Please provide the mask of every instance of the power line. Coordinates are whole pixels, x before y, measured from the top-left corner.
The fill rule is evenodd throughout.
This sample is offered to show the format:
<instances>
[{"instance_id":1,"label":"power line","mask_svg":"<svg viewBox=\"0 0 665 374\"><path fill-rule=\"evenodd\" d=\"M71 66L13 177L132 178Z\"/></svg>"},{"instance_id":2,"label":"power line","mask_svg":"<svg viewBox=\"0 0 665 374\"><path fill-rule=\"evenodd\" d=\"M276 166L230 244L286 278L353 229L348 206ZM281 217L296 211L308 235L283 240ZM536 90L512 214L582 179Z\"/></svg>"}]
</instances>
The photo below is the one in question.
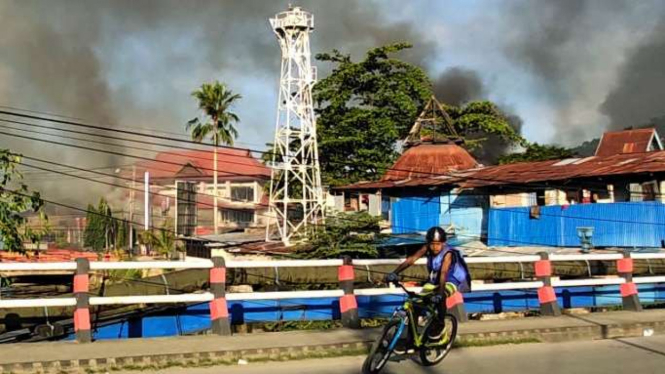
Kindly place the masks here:
<instances>
[{"instance_id":1,"label":"power line","mask_svg":"<svg viewBox=\"0 0 665 374\"><path fill-rule=\"evenodd\" d=\"M61 138L109 146L119 147L147 152L159 152L165 154L169 154L183 158L202 159L202 160L211 161L213 160L212 155L209 157L204 157L186 154L170 151L163 151L151 150L140 147L122 144L116 144L90 139L86 139L68 136L66 135L45 133L41 132L24 129L19 129L0 124L0 127L12 130ZM254 167L258 167L254 164L229 161L224 161L224 164L230 164ZM170 147L167 145L160 145L157 143L138 141L134 141L142 144L155 145L165 147ZM147 160L158 163L167 163L172 164L174 163L155 159L149 158ZM224 171L224 173L240 176L254 176L244 174L232 173ZM192 148L182 148L185 149L202 152L210 152L204 150ZM132 157L137 158L138 156L123 154L124 157ZM100 149L95 151L107 153L112 152ZM215 170L209 168L201 167L196 167L205 170ZM3 134L13 136L19 136L15 134L0 133ZM92 136L101 136L92 134L84 133L84 134ZM247 156L233 155L237 157L245 158ZM8 122L8 121L0 118L0 122ZM188 164L178 164L177 165L185 166ZM134 140L121 139L127 141L132 141ZM74 146L76 145L66 144L68 146ZM109 137L110 139L114 139L113 137ZM41 140L32 138L34 140ZM114 138L118 139L122 138Z\"/></svg>"},{"instance_id":2,"label":"power line","mask_svg":"<svg viewBox=\"0 0 665 374\"><path fill-rule=\"evenodd\" d=\"M137 155L133 155L109 150L98 149L85 146L71 144L50 140L39 139L21 135L8 133L0 131L0 134L15 137L52 144L70 147L94 152L110 154L123 157L128 157L138 159L183 167L190 165L188 164L184 164L162 160L157 160L147 157ZM268 177L257 174L244 174L222 171L222 172L233 176L250 177L264 179ZM214 168L198 167L198 169L210 171L214 171Z\"/></svg>"},{"instance_id":3,"label":"power line","mask_svg":"<svg viewBox=\"0 0 665 374\"><path fill-rule=\"evenodd\" d=\"M75 122L58 120L0 110L0 114L23 117L37 120L48 121L82 127L106 131L114 131L122 133L143 136L150 136L138 132L125 130L108 128ZM517 183L513 181L488 178L482 178L470 176L459 176L449 173L442 174L427 172L415 172L419 175L446 176L456 178L461 178L510 184ZM377 167L373 165L358 163L354 163L335 161L330 160L330 163L340 164L349 166L366 166L386 171L397 171L414 172L411 170L406 170L384 167ZM175 142L183 142L193 144L209 146L215 146L208 143L200 143L173 138L154 135L152 137ZM272 151L268 152L258 150L244 149L248 151L261 154L274 155ZM544 184L541 188L546 189L556 188L557 186L553 184ZM239 149L231 146L219 145L218 148L227 149ZM591 191L605 192L607 189L588 189ZM562 186L561 189L571 188L568 186ZM537 184L530 184L531 187L537 187ZM123 139L126 141L136 141L131 139ZM228 155L230 156L241 157L237 155ZM432 179L430 178L421 178L423 179Z\"/></svg>"},{"instance_id":4,"label":"power line","mask_svg":"<svg viewBox=\"0 0 665 374\"><path fill-rule=\"evenodd\" d=\"M4 111L0 111L0 113L5 114L19 116L34 119L86 127L107 131L117 131L142 136L147 136L147 135L130 131L111 129L95 126L76 123L69 121L62 121L15 113ZM61 145L70 146L99 152L103 152L122 156L140 158L142 158L137 156L121 154L114 152L98 150L87 147L82 147L64 143L56 143ZM504 181L493 179L481 178L469 176L463 176L462 178L481 180L499 182L505 182L514 183L514 181ZM607 220L605 221L624 223L653 224L660 224L658 223L636 222L612 220ZM157 137L171 141L181 141L183 140L164 137ZM586 217L576 217L564 216L567 218L590 219ZM11 136L23 137L15 134L10 134L2 133ZM437 174L431 173L440 176L451 176L446 174ZM548 185L544 188L550 188L555 187L552 185ZM234 149L236 148L223 146L221 148L227 148ZM269 152L256 151L264 154ZM134 141L129 139L122 139L126 141ZM394 168L385 170L399 170ZM94 136L93 134L85 133L88 135ZM33 140L42 141L39 139L31 139ZM150 161L155 161L151 159L147 159ZM604 219L595 219L599 221ZM54 134L51 136L59 136ZM520 211L519 213L524 213Z\"/></svg>"}]
</instances>

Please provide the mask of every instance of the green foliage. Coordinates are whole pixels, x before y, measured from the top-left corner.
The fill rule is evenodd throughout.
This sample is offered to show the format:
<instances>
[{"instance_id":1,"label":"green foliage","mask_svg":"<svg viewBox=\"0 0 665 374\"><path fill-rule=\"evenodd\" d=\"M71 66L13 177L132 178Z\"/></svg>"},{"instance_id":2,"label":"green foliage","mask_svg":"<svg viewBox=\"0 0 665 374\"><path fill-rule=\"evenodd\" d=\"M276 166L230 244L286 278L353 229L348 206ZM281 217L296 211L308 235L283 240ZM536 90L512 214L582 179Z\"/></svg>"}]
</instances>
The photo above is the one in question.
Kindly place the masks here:
<instances>
[{"instance_id":1,"label":"green foliage","mask_svg":"<svg viewBox=\"0 0 665 374\"><path fill-rule=\"evenodd\" d=\"M128 280L136 280L142 278L143 271L140 269L119 269L115 270L110 270L104 271L104 277L106 282L111 283L121 283Z\"/></svg>"},{"instance_id":2,"label":"green foliage","mask_svg":"<svg viewBox=\"0 0 665 374\"><path fill-rule=\"evenodd\" d=\"M91 204L88 205L86 220L87 224L84 233L84 245L91 248L97 252L101 252L106 249L115 244L116 236L118 229L118 222L113 217L111 208L103 197L96 208Z\"/></svg>"},{"instance_id":3,"label":"green foliage","mask_svg":"<svg viewBox=\"0 0 665 374\"><path fill-rule=\"evenodd\" d=\"M398 140L404 138L432 93L431 85L424 71L418 67L390 57L390 55L410 47L406 42L370 49L362 61L353 62L350 57L335 50L331 53L317 54L316 59L336 64L331 74L317 83L313 92L318 114L317 127L319 150L323 182L330 185L339 185L378 178L386 168L391 166L398 154L395 145Z\"/></svg>"},{"instance_id":4,"label":"green foliage","mask_svg":"<svg viewBox=\"0 0 665 374\"><path fill-rule=\"evenodd\" d=\"M573 150L561 147L550 145L539 145L538 143L528 144L525 151L520 153L514 153L500 157L498 162L501 164L508 164L520 162L525 162L542 161L574 157L575 155Z\"/></svg>"},{"instance_id":5,"label":"green foliage","mask_svg":"<svg viewBox=\"0 0 665 374\"><path fill-rule=\"evenodd\" d=\"M145 231L140 234L139 241L142 244L147 246L150 250L155 251L161 256L167 258L172 257L177 249L175 234L171 223L167 221L162 228Z\"/></svg>"},{"instance_id":6,"label":"green foliage","mask_svg":"<svg viewBox=\"0 0 665 374\"><path fill-rule=\"evenodd\" d=\"M453 121L453 126L458 133L465 141L464 145L469 151L473 151L483 146L491 137L496 140L510 144L526 144L526 142L514 128L510 124L504 114L499 110L495 104L489 101L475 101L459 107L443 105Z\"/></svg>"},{"instance_id":7,"label":"green foliage","mask_svg":"<svg viewBox=\"0 0 665 374\"><path fill-rule=\"evenodd\" d=\"M365 212L341 213L326 217L325 225L319 226L311 233L307 244L297 249L295 253L296 257L308 259L338 259L344 256L355 258L378 258L376 244L381 237L379 223L381 218L372 216Z\"/></svg>"},{"instance_id":8,"label":"green foliage","mask_svg":"<svg viewBox=\"0 0 665 374\"><path fill-rule=\"evenodd\" d=\"M213 83L203 83L200 88L191 94L198 100L199 109L204 113L207 118L203 122L197 117L187 122L186 129L191 131L192 139L197 142L202 142L206 137L210 136L215 145L225 144L232 145L239 134L233 125L239 121L238 115L230 111L232 105L242 97L238 94L235 94L222 83L216 81Z\"/></svg>"},{"instance_id":9,"label":"green foliage","mask_svg":"<svg viewBox=\"0 0 665 374\"><path fill-rule=\"evenodd\" d=\"M34 243L39 240L40 234L26 225L28 219L22 214L31 211L39 214L40 220L46 221L47 218L42 209L44 203L38 192L30 192L26 184L21 182L22 176L16 168L21 161L20 156L5 149L0 151L0 171L1 175L0 184L0 239L3 244L4 250L21 253L25 252L23 243L29 241Z\"/></svg>"},{"instance_id":10,"label":"green foliage","mask_svg":"<svg viewBox=\"0 0 665 374\"><path fill-rule=\"evenodd\" d=\"M397 142L405 138L432 94L431 84L425 72L418 67L391 57L393 53L409 48L410 44L400 43L371 49L363 60L358 62L351 61L350 56L342 54L338 51L316 55L317 59L335 64L333 72L314 87L314 100L317 106L317 127L323 183L333 186L343 185L363 180L376 180L391 167L398 156ZM465 147L473 152L481 149L485 144L499 142L503 144L525 144L524 140L496 105L488 101L476 101L459 107L443 105L453 121L453 126L465 143Z\"/></svg>"}]
</instances>

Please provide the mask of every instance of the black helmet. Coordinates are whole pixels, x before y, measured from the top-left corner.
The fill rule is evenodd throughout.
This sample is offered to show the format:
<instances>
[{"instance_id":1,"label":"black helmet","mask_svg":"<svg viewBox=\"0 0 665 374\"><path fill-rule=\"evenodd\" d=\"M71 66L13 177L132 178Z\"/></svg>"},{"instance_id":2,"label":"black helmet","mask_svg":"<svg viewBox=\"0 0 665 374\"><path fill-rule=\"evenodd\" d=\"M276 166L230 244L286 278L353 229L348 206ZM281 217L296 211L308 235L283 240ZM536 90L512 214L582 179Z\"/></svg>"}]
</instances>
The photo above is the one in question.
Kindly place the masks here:
<instances>
[{"instance_id":1,"label":"black helmet","mask_svg":"<svg viewBox=\"0 0 665 374\"><path fill-rule=\"evenodd\" d=\"M445 231L440 227L436 226L429 228L426 234L426 241L428 244L436 240L436 241L445 242L447 239L447 235Z\"/></svg>"}]
</instances>

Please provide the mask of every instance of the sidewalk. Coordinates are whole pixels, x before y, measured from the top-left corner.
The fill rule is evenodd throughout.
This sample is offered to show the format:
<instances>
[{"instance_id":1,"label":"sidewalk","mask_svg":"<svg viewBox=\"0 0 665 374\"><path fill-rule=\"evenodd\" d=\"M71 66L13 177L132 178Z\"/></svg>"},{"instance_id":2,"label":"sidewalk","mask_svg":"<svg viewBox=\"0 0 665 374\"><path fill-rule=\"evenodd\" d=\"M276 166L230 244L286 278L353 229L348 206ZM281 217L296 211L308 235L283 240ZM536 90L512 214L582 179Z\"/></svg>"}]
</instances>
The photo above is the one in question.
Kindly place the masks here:
<instances>
[{"instance_id":1,"label":"sidewalk","mask_svg":"<svg viewBox=\"0 0 665 374\"><path fill-rule=\"evenodd\" d=\"M113 367L139 367L161 365L177 362L203 362L234 363L239 359L260 360L295 358L315 353L356 352L361 353L376 336L378 329L353 330L340 328L340 330L273 333L260 333L222 337L210 335L148 339L134 339L99 341L87 344L73 342L25 343L3 345L0 351L0 367L3 373L81 371L88 369L109 369ZM521 339L535 339L545 342L602 339L660 334L665 334L665 310L650 310L639 313L631 312L613 312L563 316L559 317L537 317L507 320L473 321L460 325L459 341L502 342Z\"/></svg>"}]
</instances>

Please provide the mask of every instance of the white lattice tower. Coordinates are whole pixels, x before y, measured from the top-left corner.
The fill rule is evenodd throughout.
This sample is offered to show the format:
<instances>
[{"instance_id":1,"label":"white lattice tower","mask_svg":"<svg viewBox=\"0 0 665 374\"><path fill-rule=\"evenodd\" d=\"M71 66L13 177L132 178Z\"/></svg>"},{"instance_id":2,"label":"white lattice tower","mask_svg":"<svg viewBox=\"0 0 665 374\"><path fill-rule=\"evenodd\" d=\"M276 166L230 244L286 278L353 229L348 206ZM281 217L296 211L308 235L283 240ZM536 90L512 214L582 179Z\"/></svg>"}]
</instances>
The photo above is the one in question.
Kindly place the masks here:
<instances>
[{"instance_id":1,"label":"white lattice tower","mask_svg":"<svg viewBox=\"0 0 665 374\"><path fill-rule=\"evenodd\" d=\"M318 157L317 139L312 97L312 88L316 79L316 72L311 63L309 36L313 29L313 15L297 7L290 7L288 11L279 13L269 21L277 38L282 51L280 83L273 155L271 167L270 210L275 221L268 224L266 232L267 241L271 239L272 225L277 225L280 240L287 246L300 241L312 224L317 224L323 217L323 206L324 202Z\"/></svg>"}]
</instances>

